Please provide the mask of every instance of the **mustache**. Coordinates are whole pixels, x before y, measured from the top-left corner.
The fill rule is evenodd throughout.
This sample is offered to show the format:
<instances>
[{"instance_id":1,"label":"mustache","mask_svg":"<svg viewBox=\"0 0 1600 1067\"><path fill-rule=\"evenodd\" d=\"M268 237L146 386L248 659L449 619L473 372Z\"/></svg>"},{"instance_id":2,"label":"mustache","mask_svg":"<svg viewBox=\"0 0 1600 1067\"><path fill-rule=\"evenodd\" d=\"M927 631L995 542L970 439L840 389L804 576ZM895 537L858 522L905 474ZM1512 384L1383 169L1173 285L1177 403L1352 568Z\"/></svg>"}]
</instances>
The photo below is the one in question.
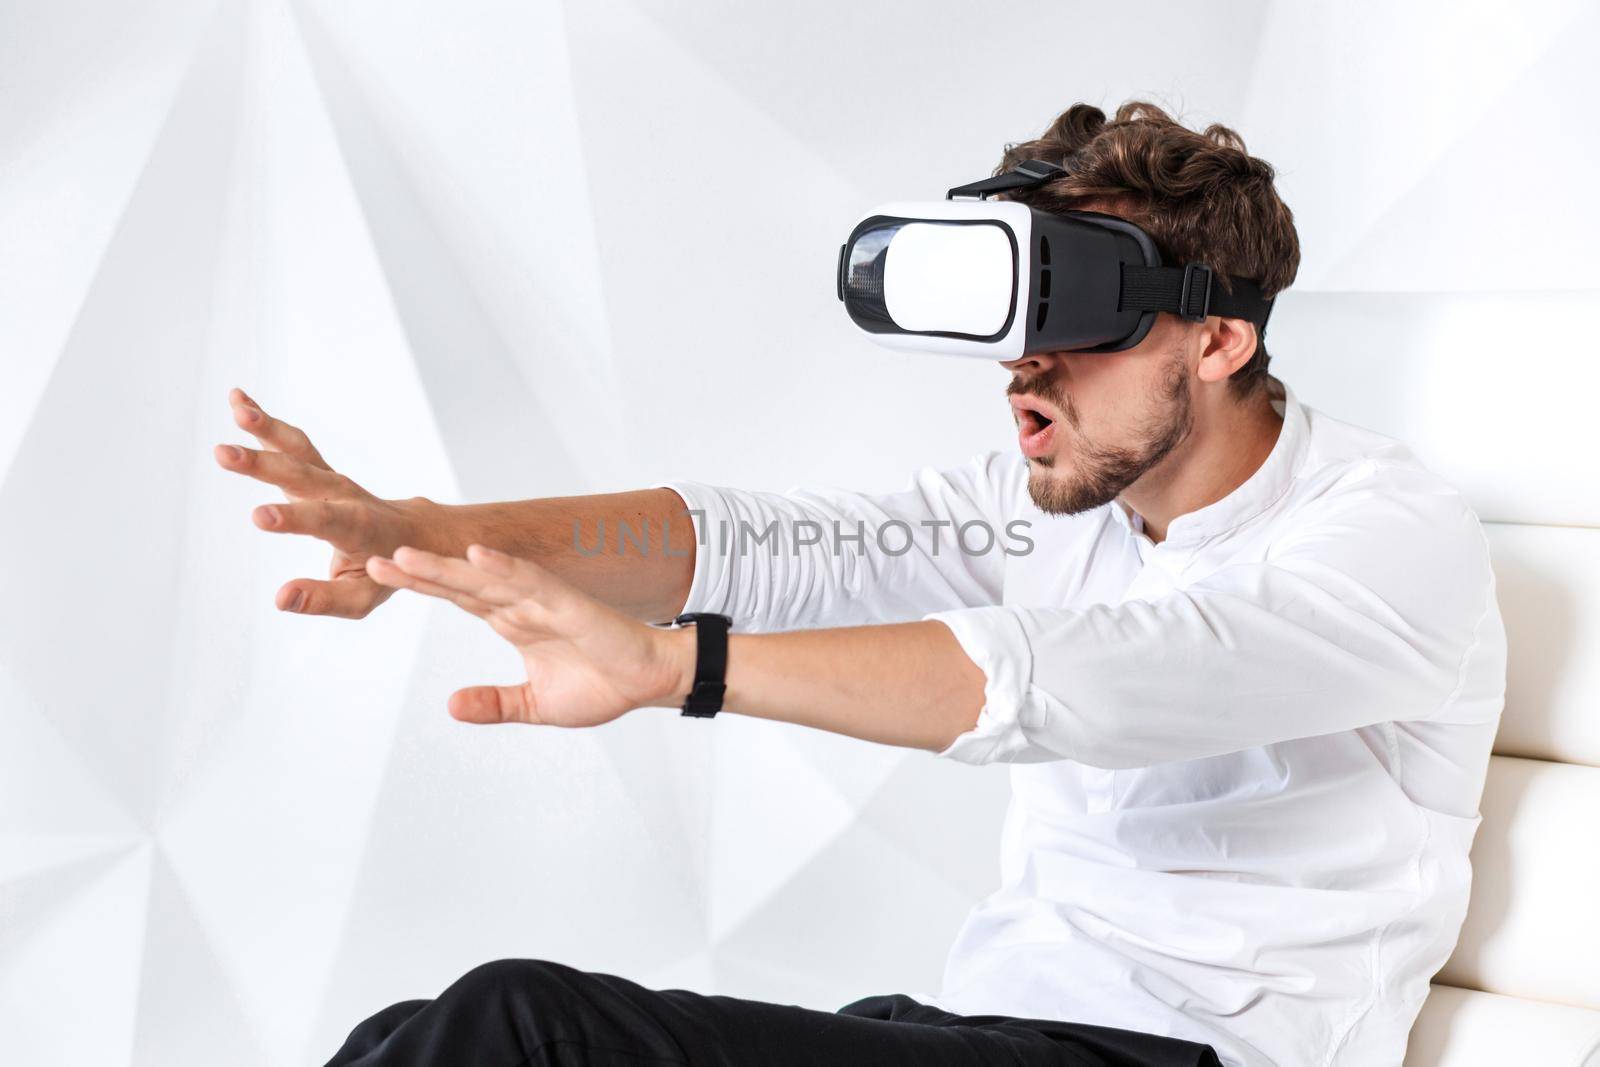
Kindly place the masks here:
<instances>
[{"instance_id":1,"label":"mustache","mask_svg":"<svg viewBox=\"0 0 1600 1067\"><path fill-rule=\"evenodd\" d=\"M1037 396L1054 401L1063 395L1057 384L1047 377L1035 375L1026 377L1014 376L1009 382L1005 391L1007 396Z\"/></svg>"}]
</instances>

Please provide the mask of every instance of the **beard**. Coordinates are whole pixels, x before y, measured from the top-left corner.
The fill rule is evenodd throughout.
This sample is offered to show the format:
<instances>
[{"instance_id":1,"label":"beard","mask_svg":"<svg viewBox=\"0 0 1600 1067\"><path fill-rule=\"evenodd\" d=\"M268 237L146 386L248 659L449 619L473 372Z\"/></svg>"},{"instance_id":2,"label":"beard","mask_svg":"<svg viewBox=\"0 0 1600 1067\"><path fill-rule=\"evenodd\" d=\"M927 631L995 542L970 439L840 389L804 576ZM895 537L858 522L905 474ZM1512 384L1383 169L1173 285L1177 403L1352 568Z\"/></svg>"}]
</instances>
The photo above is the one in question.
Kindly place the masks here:
<instances>
[{"instance_id":1,"label":"beard","mask_svg":"<svg viewBox=\"0 0 1600 1067\"><path fill-rule=\"evenodd\" d=\"M1028 493L1036 506L1048 515L1072 515L1097 508L1111 501L1170 454L1192 429L1193 413L1188 368L1181 352L1177 352L1164 368L1132 444L1125 446L1102 445L1083 435L1079 416L1071 396L1053 379L1012 379L1006 395L1036 395L1055 404L1073 432L1072 452L1073 468L1069 471L1056 471L1054 455L1037 458L1029 463Z\"/></svg>"}]
</instances>

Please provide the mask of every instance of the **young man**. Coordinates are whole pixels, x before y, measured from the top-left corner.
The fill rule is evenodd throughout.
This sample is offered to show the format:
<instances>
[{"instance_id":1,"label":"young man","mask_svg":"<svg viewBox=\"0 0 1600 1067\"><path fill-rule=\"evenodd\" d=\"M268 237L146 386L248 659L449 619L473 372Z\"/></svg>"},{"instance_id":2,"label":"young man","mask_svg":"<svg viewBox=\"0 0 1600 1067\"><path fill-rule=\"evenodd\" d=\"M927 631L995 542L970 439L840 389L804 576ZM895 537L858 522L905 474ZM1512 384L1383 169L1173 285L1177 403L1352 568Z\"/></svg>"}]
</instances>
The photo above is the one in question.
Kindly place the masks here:
<instances>
[{"instance_id":1,"label":"young man","mask_svg":"<svg viewBox=\"0 0 1600 1067\"><path fill-rule=\"evenodd\" d=\"M376 499L330 469L303 434L234 392L234 417L264 449L219 448L220 464L284 488L290 502L256 509L262 529L319 536L336 548L331 581L292 580L277 595L281 609L361 618L398 587L444 598L483 618L526 658L526 685L462 689L449 705L461 721L592 726L642 708L684 705L717 645L707 626L652 627L682 611L730 615L722 708L977 762L1014 763L1000 889L976 908L956 941L937 997L874 996L833 1013L641 986L540 961L504 961L474 970L434 1000L400 1003L356 1027L334 1064L558 1063L1189 1064L1398 1064L1431 976L1449 955L1465 911L1478 798L1503 698L1505 648L1484 535L1468 505L1394 442L1311 411L1267 372L1267 353L1251 321L1163 315L1142 343L1121 353L1051 352L1005 362L1021 455L989 455L958 471L922 472L902 494L752 493L685 483L633 493L457 507ZM1042 158L1069 173L1016 197L1041 210L1097 209L1138 223L1172 263L1200 262L1276 294L1294 280L1299 244L1268 167L1222 126L1191 132L1148 104L1127 104L1110 120L1079 104L1001 163ZM668 531L677 552L583 554L572 547L573 524L593 532L602 521ZM717 531L801 529L867 534L855 539L788 537L780 552ZM954 538L973 527L999 536L984 552ZM872 532L894 524L936 536L879 538ZM1024 520L1027 546L1004 537Z\"/></svg>"}]
</instances>

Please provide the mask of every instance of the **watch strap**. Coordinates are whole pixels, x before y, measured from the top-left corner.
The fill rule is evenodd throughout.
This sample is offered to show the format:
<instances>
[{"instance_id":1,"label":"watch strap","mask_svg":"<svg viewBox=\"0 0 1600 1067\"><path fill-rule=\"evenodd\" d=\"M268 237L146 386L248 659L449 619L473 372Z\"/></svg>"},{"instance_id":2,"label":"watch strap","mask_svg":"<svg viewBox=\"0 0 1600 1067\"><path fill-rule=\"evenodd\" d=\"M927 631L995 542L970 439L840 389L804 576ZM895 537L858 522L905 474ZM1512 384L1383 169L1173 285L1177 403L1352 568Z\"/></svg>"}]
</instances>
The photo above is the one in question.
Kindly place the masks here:
<instances>
[{"instance_id":1,"label":"watch strap","mask_svg":"<svg viewBox=\"0 0 1600 1067\"><path fill-rule=\"evenodd\" d=\"M731 627L731 617L714 613L686 613L672 620L676 626L695 626L697 653L693 686L682 708L683 716L713 718L722 708L726 687L726 674L729 631Z\"/></svg>"}]
</instances>

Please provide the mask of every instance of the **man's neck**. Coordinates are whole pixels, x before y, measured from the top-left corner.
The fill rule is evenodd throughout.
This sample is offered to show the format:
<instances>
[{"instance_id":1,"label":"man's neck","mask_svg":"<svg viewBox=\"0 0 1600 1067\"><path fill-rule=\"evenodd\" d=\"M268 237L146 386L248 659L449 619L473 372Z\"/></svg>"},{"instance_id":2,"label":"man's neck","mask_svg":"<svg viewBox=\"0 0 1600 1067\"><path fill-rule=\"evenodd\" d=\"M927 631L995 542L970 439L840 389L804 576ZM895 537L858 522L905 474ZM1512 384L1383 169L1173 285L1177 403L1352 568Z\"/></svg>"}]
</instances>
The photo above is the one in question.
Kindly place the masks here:
<instances>
[{"instance_id":1,"label":"man's neck","mask_svg":"<svg viewBox=\"0 0 1600 1067\"><path fill-rule=\"evenodd\" d=\"M1196 411L1194 430L1168 456L1117 497L1119 501L1140 516L1145 534L1158 544L1166 538L1171 523L1180 516L1205 507L1226 497L1251 477L1267 459L1277 441L1283 420L1272 405L1273 392L1263 387L1242 404L1224 396L1207 412Z\"/></svg>"}]
</instances>

